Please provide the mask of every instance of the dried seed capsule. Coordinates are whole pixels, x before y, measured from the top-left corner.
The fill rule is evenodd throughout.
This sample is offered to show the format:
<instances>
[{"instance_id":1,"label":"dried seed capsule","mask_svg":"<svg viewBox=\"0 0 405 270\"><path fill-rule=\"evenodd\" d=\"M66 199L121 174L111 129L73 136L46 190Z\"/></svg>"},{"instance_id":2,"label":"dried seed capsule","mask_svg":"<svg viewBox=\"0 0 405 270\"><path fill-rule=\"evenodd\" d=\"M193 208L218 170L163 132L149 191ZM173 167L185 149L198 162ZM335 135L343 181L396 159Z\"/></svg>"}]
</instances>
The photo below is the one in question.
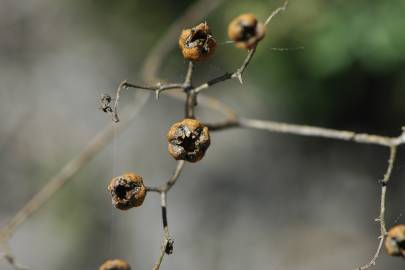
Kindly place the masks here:
<instances>
[{"instance_id":1,"label":"dried seed capsule","mask_svg":"<svg viewBox=\"0 0 405 270\"><path fill-rule=\"evenodd\" d=\"M387 236L385 240L385 246L387 253L391 256L400 256L405 258L405 225L396 225L388 231Z\"/></svg>"},{"instance_id":2,"label":"dried seed capsule","mask_svg":"<svg viewBox=\"0 0 405 270\"><path fill-rule=\"evenodd\" d=\"M112 202L114 206L118 209L123 210L127 210L133 207L137 207L143 204L146 194L146 189L143 183L142 177L133 173L126 173L126 174L113 178L108 185L108 189L112 196Z\"/></svg>"},{"instance_id":3,"label":"dried seed capsule","mask_svg":"<svg viewBox=\"0 0 405 270\"><path fill-rule=\"evenodd\" d=\"M191 61L200 61L205 59L214 53L216 46L216 42L206 22L198 25L192 28L183 30L179 38L179 47L182 52L184 58Z\"/></svg>"},{"instance_id":4,"label":"dried seed capsule","mask_svg":"<svg viewBox=\"0 0 405 270\"><path fill-rule=\"evenodd\" d=\"M169 143L168 148L169 153L177 160L185 160L191 162L196 162L202 159L206 151L210 144L210 138L208 128L199 121L194 119L185 119L172 125L169 130L167 134L167 139Z\"/></svg>"},{"instance_id":5,"label":"dried seed capsule","mask_svg":"<svg viewBox=\"0 0 405 270\"><path fill-rule=\"evenodd\" d=\"M131 268L129 264L125 261L120 259L116 259L112 260L108 260L101 265L99 269L100 270L131 270Z\"/></svg>"},{"instance_id":6,"label":"dried seed capsule","mask_svg":"<svg viewBox=\"0 0 405 270\"><path fill-rule=\"evenodd\" d=\"M258 42L264 38L265 34L265 28L263 23L259 22L253 14L247 13L248 14L243 14L233 19L229 25L228 30L228 35L231 40L235 42L236 47L241 48L250 49L254 47Z\"/></svg>"}]
</instances>

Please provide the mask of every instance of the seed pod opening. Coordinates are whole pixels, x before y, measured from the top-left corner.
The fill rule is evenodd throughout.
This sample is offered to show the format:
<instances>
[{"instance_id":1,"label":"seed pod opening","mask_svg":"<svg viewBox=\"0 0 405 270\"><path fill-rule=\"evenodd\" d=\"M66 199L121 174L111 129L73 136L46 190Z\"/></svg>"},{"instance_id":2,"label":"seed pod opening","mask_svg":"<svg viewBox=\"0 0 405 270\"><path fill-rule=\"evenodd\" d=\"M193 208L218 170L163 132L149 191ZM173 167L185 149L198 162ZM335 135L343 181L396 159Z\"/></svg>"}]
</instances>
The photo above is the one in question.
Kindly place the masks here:
<instances>
[{"instance_id":1,"label":"seed pod opening","mask_svg":"<svg viewBox=\"0 0 405 270\"><path fill-rule=\"evenodd\" d=\"M146 189L143 183L142 177L136 174L132 173L126 173L126 174L113 178L108 185L108 189L112 196L112 204L118 209L123 210L127 210L133 207L137 207L143 204L146 194Z\"/></svg>"},{"instance_id":2,"label":"seed pod opening","mask_svg":"<svg viewBox=\"0 0 405 270\"><path fill-rule=\"evenodd\" d=\"M208 128L199 121L195 119L185 119L172 125L169 130L167 134L168 146L168 150L175 160L185 160L191 162L196 162L202 159L206 151L210 144L210 138Z\"/></svg>"},{"instance_id":3,"label":"seed pod opening","mask_svg":"<svg viewBox=\"0 0 405 270\"><path fill-rule=\"evenodd\" d=\"M391 256L395 256L404 257L405 259L405 225L396 225L388 231L385 241L385 246L387 253Z\"/></svg>"},{"instance_id":4,"label":"seed pod opening","mask_svg":"<svg viewBox=\"0 0 405 270\"><path fill-rule=\"evenodd\" d=\"M263 23L259 22L253 14L247 13L248 14L243 14L237 17L232 20L228 27L228 35L231 40L235 42L235 46L239 48L252 49L258 42L264 38L265 34L265 28Z\"/></svg>"},{"instance_id":5,"label":"seed pod opening","mask_svg":"<svg viewBox=\"0 0 405 270\"><path fill-rule=\"evenodd\" d=\"M101 265L99 269L100 270L131 270L131 268L129 264L125 261L120 259L116 259L112 260L108 260Z\"/></svg>"},{"instance_id":6,"label":"seed pod opening","mask_svg":"<svg viewBox=\"0 0 405 270\"><path fill-rule=\"evenodd\" d=\"M211 31L206 23L202 23L190 29L184 29L181 34L179 40L179 47L182 52L184 58L191 61L200 61L205 59L214 53L216 46L216 42L212 35Z\"/></svg>"}]
</instances>

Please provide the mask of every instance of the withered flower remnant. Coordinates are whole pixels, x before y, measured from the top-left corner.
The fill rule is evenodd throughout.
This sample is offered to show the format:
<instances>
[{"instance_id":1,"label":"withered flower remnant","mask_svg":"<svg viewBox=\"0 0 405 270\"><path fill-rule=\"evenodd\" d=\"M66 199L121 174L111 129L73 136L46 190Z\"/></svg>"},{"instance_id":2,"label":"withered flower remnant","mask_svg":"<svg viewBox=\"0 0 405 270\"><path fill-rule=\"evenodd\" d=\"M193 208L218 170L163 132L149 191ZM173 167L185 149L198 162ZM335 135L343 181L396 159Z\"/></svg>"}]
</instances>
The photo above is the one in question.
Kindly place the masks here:
<instances>
[{"instance_id":1,"label":"withered flower remnant","mask_svg":"<svg viewBox=\"0 0 405 270\"><path fill-rule=\"evenodd\" d=\"M240 15L232 20L228 27L228 35L231 40L235 42L236 47L241 48L247 49L251 49L256 46L258 42L264 38L265 34L265 27L263 23L259 22L255 16L250 13Z\"/></svg>"},{"instance_id":2,"label":"withered flower remnant","mask_svg":"<svg viewBox=\"0 0 405 270\"><path fill-rule=\"evenodd\" d=\"M112 202L115 208L122 210L125 210L142 205L146 195L146 188L144 185L142 177L136 174L132 173L126 173L126 174L113 178L108 185L108 189L112 196Z\"/></svg>"},{"instance_id":3,"label":"withered flower remnant","mask_svg":"<svg viewBox=\"0 0 405 270\"><path fill-rule=\"evenodd\" d=\"M216 41L213 37L211 31L206 22L198 25L192 28L186 29L183 30L179 38L179 47L182 52L183 56L186 60L193 61L200 61L205 59L214 53L216 46Z\"/></svg>"},{"instance_id":4,"label":"withered flower remnant","mask_svg":"<svg viewBox=\"0 0 405 270\"><path fill-rule=\"evenodd\" d=\"M168 146L168 150L171 155L177 160L185 160L191 162L196 162L202 159L206 151L210 144L210 138L209 134L208 127L204 126L201 122L195 119L187 119L189 118L183 120L172 125L169 130L167 134Z\"/></svg>"}]
</instances>

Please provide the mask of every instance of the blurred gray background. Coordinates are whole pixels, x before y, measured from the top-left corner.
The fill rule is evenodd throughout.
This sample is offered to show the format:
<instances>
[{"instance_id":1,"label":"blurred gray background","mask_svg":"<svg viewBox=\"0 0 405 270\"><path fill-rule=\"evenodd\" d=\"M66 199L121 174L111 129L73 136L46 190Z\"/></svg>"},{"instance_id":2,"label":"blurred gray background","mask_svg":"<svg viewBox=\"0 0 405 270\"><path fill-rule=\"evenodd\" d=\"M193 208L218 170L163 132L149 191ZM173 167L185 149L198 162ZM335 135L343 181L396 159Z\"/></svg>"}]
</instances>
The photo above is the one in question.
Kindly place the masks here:
<instances>
[{"instance_id":1,"label":"blurred gray background","mask_svg":"<svg viewBox=\"0 0 405 270\"><path fill-rule=\"evenodd\" d=\"M373 220L378 216L379 198L378 180L382 178L388 158L387 148L248 130L235 130L212 134L212 144L202 162L187 165L178 183L169 194L169 224L175 243L174 255L165 257L162 269L268 269L275 270L352 269L369 261L376 248L379 228ZM61 0L0 0L0 191L0 225L2 225L107 123L113 125L111 118L98 110L98 99L103 92L112 94L120 81L140 82L141 64L148 51L169 26L193 1L135 0ZM203 94L217 97L246 117L283 121L396 136L405 122L405 37L403 33L405 4L403 0L381 1L360 1L292 0L287 11L273 21L244 77L244 85L229 81L208 90ZM158 195L149 193L143 207L124 212L112 208L106 187L110 178L125 171L134 171L142 175L148 185L158 185L170 176L176 162L167 154L165 135L168 127L183 116L183 104L164 95L157 102L144 91L134 96L127 92L122 97L122 106L139 106L139 112L133 124L121 134L120 126L116 125L118 136L56 196L17 231L10 242L14 254L23 265L35 270L97 269L104 260L117 257L125 259L136 269L151 269L159 252L162 230ZM252 1L226 1L207 17L219 45L214 58L196 66L196 83L235 69L243 60L246 53L225 43L227 23L236 15L249 11L263 19L283 2L262 0ZM405 153L400 149L388 195L387 224L404 223ZM182 81L187 65L175 48L161 68L160 78L171 81ZM404 260L388 257L383 251L376 269L404 269ZM206 121L215 121L219 116L200 107L197 115ZM271 47L301 47L305 50L278 52ZM0 269L11 269L5 262L0 261ZM199 22L190 20L190 26Z\"/></svg>"}]
</instances>

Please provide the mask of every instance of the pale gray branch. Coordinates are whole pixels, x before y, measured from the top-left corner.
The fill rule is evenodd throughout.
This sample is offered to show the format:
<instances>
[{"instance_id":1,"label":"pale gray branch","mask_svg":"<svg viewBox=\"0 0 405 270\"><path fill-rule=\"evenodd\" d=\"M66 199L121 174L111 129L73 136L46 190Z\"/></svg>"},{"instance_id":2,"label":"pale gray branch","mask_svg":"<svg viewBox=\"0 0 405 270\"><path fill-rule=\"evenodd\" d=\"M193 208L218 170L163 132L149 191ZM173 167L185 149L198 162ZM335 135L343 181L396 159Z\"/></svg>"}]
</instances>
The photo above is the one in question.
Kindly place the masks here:
<instances>
[{"instance_id":1,"label":"pale gray branch","mask_svg":"<svg viewBox=\"0 0 405 270\"><path fill-rule=\"evenodd\" d=\"M385 238L387 231L385 220L385 209L386 197L387 185L391 177L394 165L396 158L397 149L397 145L391 145L390 148L390 154L388 162L388 166L383 178L380 182L381 182L381 189L380 208L380 212L379 217L377 220L380 225L380 233L379 240L376 252L372 258L369 263L358 268L357 270L365 270L370 268L375 265L378 258L380 254Z\"/></svg>"}]
</instances>

